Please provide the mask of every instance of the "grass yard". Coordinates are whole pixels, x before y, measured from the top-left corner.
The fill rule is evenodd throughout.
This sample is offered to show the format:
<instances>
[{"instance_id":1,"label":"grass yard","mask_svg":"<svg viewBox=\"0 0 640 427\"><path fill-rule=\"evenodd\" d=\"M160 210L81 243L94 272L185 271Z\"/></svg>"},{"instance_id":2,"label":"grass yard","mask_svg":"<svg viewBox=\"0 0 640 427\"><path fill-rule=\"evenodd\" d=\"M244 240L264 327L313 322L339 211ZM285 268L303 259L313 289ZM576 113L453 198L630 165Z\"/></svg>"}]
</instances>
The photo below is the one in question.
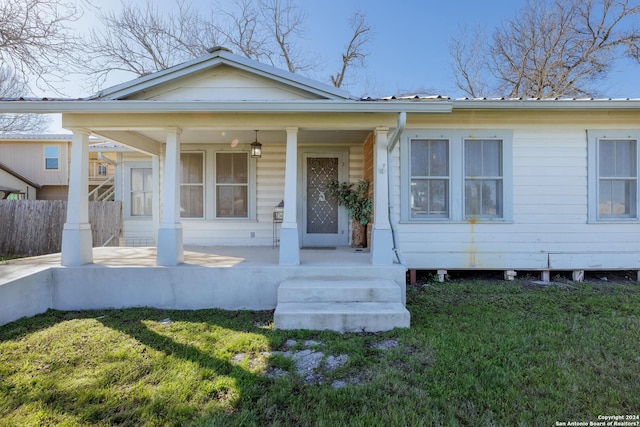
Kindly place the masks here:
<instances>
[{"instance_id":1,"label":"grass yard","mask_svg":"<svg viewBox=\"0 0 640 427\"><path fill-rule=\"evenodd\" d=\"M419 285L408 290L408 307L412 315L412 328L380 334L344 334L271 330L272 313L205 310L192 312L143 309L72 312L51 312L0 327L0 426L83 425L175 426L266 425L368 426L435 425L555 426L557 422L597 422L599 415L640 415L640 285L614 283L538 286L518 279L513 282L457 281ZM346 363L332 370L325 370L315 383L298 373L291 358L271 352L287 349L303 351L304 340L314 340L304 345L326 357L348 355ZM390 348L376 348L380 342L398 343ZM289 373L276 377L268 372Z\"/></svg>"}]
</instances>

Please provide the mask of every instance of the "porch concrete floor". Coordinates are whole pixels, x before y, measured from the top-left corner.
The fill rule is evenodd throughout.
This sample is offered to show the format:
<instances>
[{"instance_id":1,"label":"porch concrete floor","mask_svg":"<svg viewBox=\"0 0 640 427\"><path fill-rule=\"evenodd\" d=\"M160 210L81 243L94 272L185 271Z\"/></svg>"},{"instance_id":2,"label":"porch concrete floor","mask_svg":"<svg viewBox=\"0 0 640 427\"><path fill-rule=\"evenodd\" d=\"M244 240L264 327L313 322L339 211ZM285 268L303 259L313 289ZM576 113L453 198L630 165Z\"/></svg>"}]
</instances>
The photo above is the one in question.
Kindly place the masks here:
<instances>
[{"instance_id":1,"label":"porch concrete floor","mask_svg":"<svg viewBox=\"0 0 640 427\"><path fill-rule=\"evenodd\" d=\"M191 246L185 245L183 266L222 267L230 268L235 267L278 266L279 248L259 246ZM156 267L156 247L100 247L93 249L93 266L121 267ZM367 250L361 251L348 247L338 247L334 249L300 249L300 266L357 266L370 265L370 254ZM0 263L0 283L14 279L47 268L60 266L60 253L16 259Z\"/></svg>"}]
</instances>

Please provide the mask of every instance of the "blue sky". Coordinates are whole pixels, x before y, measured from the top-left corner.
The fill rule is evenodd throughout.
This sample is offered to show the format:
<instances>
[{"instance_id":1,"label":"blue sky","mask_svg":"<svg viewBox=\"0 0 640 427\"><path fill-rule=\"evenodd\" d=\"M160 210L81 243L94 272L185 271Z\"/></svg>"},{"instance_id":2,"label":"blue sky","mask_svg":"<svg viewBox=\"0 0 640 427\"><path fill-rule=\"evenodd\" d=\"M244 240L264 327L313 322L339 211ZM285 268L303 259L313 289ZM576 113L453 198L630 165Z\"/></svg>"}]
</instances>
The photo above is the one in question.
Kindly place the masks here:
<instances>
[{"instance_id":1,"label":"blue sky","mask_svg":"<svg viewBox=\"0 0 640 427\"><path fill-rule=\"evenodd\" d=\"M329 75L339 68L340 54L350 35L348 19L356 9L364 12L373 31L366 66L348 79L346 89L354 96L384 96L403 92L432 91L438 94L456 97L465 95L455 87L455 80L451 70L448 46L450 39L466 27L484 26L489 34L504 20L512 17L525 4L524 0L309 0L293 0L305 12L308 28L304 39L299 41L299 46L321 61L325 67L314 72L308 76L330 84ZM619 66L603 84L603 94L609 97L627 97L640 98L640 66L629 62ZM190 0L194 6L206 13L216 4L229 5L234 0ZM167 11L175 7L175 0L152 0L161 10ZM116 10L120 7L120 2L111 1L100 7ZM92 25L90 13L83 19L85 25ZM121 77L109 83L117 84L129 78ZM90 93L71 93L70 96L86 96Z\"/></svg>"},{"instance_id":2,"label":"blue sky","mask_svg":"<svg viewBox=\"0 0 640 427\"><path fill-rule=\"evenodd\" d=\"M450 39L466 27L484 26L490 34L503 20L512 18L527 0L305 0L294 0L306 14L308 29L303 40L299 40L299 46L323 63L325 68L314 71L308 76L329 84L329 76L338 69L341 52L351 34L347 19L357 10L364 12L373 31L366 66L350 77L343 88L355 96L383 96L406 92L427 91L446 96L459 97L464 95L456 86L451 69L448 46ZM602 84L602 92L609 98L640 98L640 65L626 61L612 71L609 79ZM65 94L72 97L87 96L91 94L80 90L80 85L72 82ZM191 0L193 5L206 13L216 2L209 0ZM166 11L175 6L175 0L152 0L161 9ZM83 28L95 24L89 12L82 20ZM121 6L119 2L111 1L100 7L116 10ZM108 82L113 86L129 79L124 75ZM218 0L221 5L229 4L233 0ZM51 127L56 131L59 124L54 122Z\"/></svg>"},{"instance_id":3,"label":"blue sky","mask_svg":"<svg viewBox=\"0 0 640 427\"><path fill-rule=\"evenodd\" d=\"M458 97L463 95L455 86L455 80L452 74L448 46L450 39L466 27L484 26L489 34L504 20L512 18L526 2L522 0L367 0L324 0L320 1L301 1L307 10L313 31L310 35L320 48L324 43L341 47L348 36L348 27L343 21L356 9L364 11L375 33L370 44L371 54L367 62L367 69L362 71L357 84L348 88L353 95L359 96L374 91L376 95L389 94L420 89L431 89L443 95ZM640 65L628 62L620 64L603 84L602 91L607 97L640 97ZM336 58L328 57L331 62Z\"/></svg>"}]
</instances>

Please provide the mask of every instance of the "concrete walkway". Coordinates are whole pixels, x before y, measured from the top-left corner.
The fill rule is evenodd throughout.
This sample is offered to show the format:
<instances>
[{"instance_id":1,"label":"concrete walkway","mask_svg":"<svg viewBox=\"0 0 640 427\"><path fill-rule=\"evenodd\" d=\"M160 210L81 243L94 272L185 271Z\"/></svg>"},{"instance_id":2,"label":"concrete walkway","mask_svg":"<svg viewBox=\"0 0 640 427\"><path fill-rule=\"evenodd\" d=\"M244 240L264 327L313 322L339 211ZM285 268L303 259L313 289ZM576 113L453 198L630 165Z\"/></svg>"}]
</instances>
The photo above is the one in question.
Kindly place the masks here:
<instances>
[{"instance_id":1,"label":"concrete walkway","mask_svg":"<svg viewBox=\"0 0 640 427\"><path fill-rule=\"evenodd\" d=\"M185 246L184 258L185 262L180 266L223 267L235 267L278 266L278 248L249 246L223 247ZM93 249L94 266L117 267L156 267L156 247L100 247ZM357 250L349 247L339 247L335 249L300 249L301 266L361 266L370 264L370 254L366 251ZM0 283L5 282L52 267L60 267L60 253L47 255L15 259L0 263Z\"/></svg>"}]
</instances>

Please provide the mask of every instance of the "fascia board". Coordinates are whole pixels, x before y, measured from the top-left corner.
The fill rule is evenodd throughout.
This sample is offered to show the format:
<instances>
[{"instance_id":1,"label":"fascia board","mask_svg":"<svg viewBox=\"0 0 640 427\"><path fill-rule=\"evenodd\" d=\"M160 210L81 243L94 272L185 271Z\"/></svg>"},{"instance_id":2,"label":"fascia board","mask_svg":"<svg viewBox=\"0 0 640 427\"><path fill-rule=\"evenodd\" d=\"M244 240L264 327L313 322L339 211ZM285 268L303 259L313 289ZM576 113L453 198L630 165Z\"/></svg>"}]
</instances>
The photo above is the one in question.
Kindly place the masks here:
<instances>
[{"instance_id":1,"label":"fascia board","mask_svg":"<svg viewBox=\"0 0 640 427\"><path fill-rule=\"evenodd\" d=\"M601 100L451 100L454 110L544 110L548 111L565 110L640 110L640 100Z\"/></svg>"},{"instance_id":2,"label":"fascia board","mask_svg":"<svg viewBox=\"0 0 640 427\"><path fill-rule=\"evenodd\" d=\"M183 63L167 69L163 70L117 85L104 89L88 99L115 100L135 94L156 86L201 70L215 67L221 64L221 60L217 57L211 58L204 57Z\"/></svg>"},{"instance_id":3,"label":"fascia board","mask_svg":"<svg viewBox=\"0 0 640 427\"><path fill-rule=\"evenodd\" d=\"M158 113L166 112L179 113L207 112L256 113L396 113L400 112L415 113L450 113L453 105L448 101L420 102L382 102L360 101L323 100L281 101L178 101L119 100L109 101L71 100L73 101L0 101L0 112L9 113Z\"/></svg>"}]
</instances>

